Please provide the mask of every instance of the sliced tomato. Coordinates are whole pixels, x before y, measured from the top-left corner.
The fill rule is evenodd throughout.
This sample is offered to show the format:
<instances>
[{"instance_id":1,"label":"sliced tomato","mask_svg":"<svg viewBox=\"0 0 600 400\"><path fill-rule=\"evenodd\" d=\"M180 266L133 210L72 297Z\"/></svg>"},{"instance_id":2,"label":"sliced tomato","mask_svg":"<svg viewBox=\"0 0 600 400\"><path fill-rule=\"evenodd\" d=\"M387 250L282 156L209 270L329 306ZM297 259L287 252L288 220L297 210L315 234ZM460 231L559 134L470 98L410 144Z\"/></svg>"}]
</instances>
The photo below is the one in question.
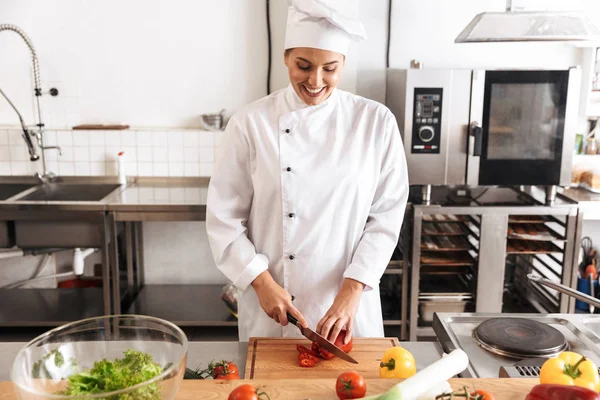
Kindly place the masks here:
<instances>
[{"instance_id":1,"label":"sliced tomato","mask_svg":"<svg viewBox=\"0 0 600 400\"><path fill-rule=\"evenodd\" d=\"M319 355L319 357L324 359L329 360L335 357L333 354L319 347L317 343L313 341L312 347L312 351L317 354Z\"/></svg>"},{"instance_id":2,"label":"sliced tomato","mask_svg":"<svg viewBox=\"0 0 600 400\"><path fill-rule=\"evenodd\" d=\"M297 347L298 352L301 353L306 353L311 355L314 357L318 358L319 356L319 354L308 348L302 345L298 344Z\"/></svg>"},{"instance_id":3,"label":"sliced tomato","mask_svg":"<svg viewBox=\"0 0 600 400\"><path fill-rule=\"evenodd\" d=\"M301 367L308 368L312 367L316 365L316 361L314 359L310 358L299 358L299 364ZM305 354L307 353L302 353Z\"/></svg>"},{"instance_id":4,"label":"sliced tomato","mask_svg":"<svg viewBox=\"0 0 600 400\"><path fill-rule=\"evenodd\" d=\"M298 358L299 360L304 359L308 359L314 361L316 364L319 360L319 358L312 355L308 353L299 353Z\"/></svg>"}]
</instances>

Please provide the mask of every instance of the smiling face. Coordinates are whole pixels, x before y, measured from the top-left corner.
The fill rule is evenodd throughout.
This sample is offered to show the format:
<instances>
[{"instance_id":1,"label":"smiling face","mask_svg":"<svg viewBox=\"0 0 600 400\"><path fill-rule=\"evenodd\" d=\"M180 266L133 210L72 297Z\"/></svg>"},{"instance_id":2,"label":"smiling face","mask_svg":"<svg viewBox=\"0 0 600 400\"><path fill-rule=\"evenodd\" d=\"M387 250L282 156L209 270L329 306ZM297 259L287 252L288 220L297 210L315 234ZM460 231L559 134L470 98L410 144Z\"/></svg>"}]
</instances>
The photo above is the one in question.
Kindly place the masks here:
<instances>
[{"instance_id":1,"label":"smiling face","mask_svg":"<svg viewBox=\"0 0 600 400\"><path fill-rule=\"evenodd\" d=\"M298 96L308 105L316 105L326 100L330 95L339 82L344 65L344 56L339 53L319 49L309 48L294 48L286 50L284 58L284 62L288 69L289 77L291 83Z\"/></svg>"}]
</instances>

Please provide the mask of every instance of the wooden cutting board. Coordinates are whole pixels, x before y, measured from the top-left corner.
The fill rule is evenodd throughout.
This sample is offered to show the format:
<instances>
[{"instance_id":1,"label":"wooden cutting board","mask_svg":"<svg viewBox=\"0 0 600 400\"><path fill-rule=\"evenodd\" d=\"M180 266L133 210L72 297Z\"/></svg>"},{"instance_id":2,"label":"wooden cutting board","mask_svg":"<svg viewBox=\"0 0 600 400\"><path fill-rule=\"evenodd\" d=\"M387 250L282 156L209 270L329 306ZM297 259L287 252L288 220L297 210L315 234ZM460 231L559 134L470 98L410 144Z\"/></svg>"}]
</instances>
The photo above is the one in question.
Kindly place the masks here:
<instances>
[{"instance_id":1,"label":"wooden cutting board","mask_svg":"<svg viewBox=\"0 0 600 400\"><path fill-rule=\"evenodd\" d=\"M353 340L353 349L349 354L360 364L353 364L337 358L330 360L322 360L312 368L303 368L298 365L298 352L296 348L298 343L310 348L311 342L305 339L297 338L250 338L245 369L245 379L294 379L301 378L305 379L336 378L342 371L351 370L359 372L366 378L379 378L378 369L382 356L389 347L401 346L397 338L357 338Z\"/></svg>"},{"instance_id":2,"label":"wooden cutting board","mask_svg":"<svg viewBox=\"0 0 600 400\"><path fill-rule=\"evenodd\" d=\"M184 380L175 400L226 400L230 392L238 385L249 383L269 394L271 400L336 400L335 387L335 379L320 379L314 380L299 379L295 380L258 380L224 381L206 380L202 381L192 380ZM534 385L538 383L538 379L453 379L449 381L454 390L459 390L466 386L486 390L494 394L497 400L513 400L524 399ZM393 379L375 379L367 381L367 395L379 394L384 392L400 381ZM9 382L0 382L0 400L17 400L13 384Z\"/></svg>"}]
</instances>

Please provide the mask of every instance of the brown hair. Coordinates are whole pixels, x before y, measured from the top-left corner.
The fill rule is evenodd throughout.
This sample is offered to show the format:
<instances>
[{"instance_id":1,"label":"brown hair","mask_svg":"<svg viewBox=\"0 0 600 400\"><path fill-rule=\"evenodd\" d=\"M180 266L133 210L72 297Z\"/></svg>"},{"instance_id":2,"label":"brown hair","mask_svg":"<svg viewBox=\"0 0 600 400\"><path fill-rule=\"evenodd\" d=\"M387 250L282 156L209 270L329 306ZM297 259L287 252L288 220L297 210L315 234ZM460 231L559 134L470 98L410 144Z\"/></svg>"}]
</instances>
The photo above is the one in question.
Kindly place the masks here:
<instances>
[{"instance_id":1,"label":"brown hair","mask_svg":"<svg viewBox=\"0 0 600 400\"><path fill-rule=\"evenodd\" d=\"M292 48L287 48L289 49L285 49L284 54L285 56L289 56L290 52L294 49ZM345 60L346 56L344 55L342 55L344 60Z\"/></svg>"}]
</instances>

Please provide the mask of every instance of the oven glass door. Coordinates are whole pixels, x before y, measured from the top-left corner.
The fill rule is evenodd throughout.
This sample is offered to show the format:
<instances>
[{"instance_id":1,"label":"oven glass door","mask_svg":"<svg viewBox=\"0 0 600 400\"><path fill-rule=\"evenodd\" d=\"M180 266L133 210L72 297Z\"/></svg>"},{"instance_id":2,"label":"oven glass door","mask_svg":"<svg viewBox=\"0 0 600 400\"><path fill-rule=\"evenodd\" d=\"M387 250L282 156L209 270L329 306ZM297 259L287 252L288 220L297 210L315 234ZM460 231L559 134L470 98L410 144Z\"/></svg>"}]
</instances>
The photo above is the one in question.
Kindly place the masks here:
<instances>
[{"instance_id":1,"label":"oven glass door","mask_svg":"<svg viewBox=\"0 0 600 400\"><path fill-rule=\"evenodd\" d=\"M479 167L479 185L559 185L569 77L569 71L486 71L485 80L482 131L482 149Z\"/></svg>"}]
</instances>

